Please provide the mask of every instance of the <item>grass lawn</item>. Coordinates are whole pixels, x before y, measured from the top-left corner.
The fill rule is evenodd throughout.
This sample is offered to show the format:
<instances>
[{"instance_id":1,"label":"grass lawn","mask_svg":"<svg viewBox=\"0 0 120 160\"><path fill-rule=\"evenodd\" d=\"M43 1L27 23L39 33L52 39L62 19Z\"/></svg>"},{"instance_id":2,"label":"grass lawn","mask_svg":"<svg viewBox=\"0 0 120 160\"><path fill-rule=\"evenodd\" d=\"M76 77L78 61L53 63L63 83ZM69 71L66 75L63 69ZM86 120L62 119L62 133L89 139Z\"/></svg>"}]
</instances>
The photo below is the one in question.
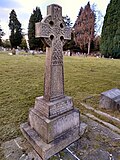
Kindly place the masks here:
<instances>
[{"instance_id":1,"label":"grass lawn","mask_svg":"<svg viewBox=\"0 0 120 160\"><path fill-rule=\"evenodd\" d=\"M25 56L21 55L11 56L6 54L0 53L0 143L12 139L22 134L19 129L20 123L27 121L29 108L33 106L35 101L35 97L43 95L43 87L44 71L45 55L39 55L31 56L33 55ZM96 104L97 99L100 93L107 90L114 88L120 88L120 60L105 59L77 57L64 57L65 87L65 94L73 97L74 102L76 107L81 108L80 102L84 99L89 96L95 96L94 100L93 105Z\"/></svg>"}]
</instances>

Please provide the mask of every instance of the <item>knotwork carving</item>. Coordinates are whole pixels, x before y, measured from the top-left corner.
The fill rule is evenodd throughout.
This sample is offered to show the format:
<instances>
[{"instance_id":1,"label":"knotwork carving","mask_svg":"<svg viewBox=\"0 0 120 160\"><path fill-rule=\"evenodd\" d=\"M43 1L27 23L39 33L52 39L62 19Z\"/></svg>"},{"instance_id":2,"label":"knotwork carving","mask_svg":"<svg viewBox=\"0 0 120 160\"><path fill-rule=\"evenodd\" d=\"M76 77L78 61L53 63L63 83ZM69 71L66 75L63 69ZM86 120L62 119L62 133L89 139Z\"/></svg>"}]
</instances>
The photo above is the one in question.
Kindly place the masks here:
<instances>
[{"instance_id":1,"label":"knotwork carving","mask_svg":"<svg viewBox=\"0 0 120 160\"><path fill-rule=\"evenodd\" d=\"M46 60L46 68L45 77L44 94L44 98L49 101L65 97L64 96L64 83L63 64L63 53L62 55L63 50L63 46L66 40L70 39L71 37L71 29L66 27L62 17L62 9L60 6L56 5L53 4L53 5L48 6L47 11L48 15L40 22L42 23L37 23L36 27L37 31L36 30L37 37L41 37L45 43L48 48L46 49L47 53Z\"/></svg>"}]
</instances>

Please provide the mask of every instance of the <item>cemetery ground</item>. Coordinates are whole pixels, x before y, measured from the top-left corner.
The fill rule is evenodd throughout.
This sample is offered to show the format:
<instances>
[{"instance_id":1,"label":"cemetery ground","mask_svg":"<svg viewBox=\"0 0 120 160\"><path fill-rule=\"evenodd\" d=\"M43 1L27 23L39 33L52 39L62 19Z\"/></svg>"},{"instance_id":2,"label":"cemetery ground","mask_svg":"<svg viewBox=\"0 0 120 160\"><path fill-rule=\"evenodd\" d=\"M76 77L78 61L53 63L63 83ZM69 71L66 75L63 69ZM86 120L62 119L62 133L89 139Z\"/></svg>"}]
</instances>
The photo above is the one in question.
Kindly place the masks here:
<instances>
[{"instance_id":1,"label":"cemetery ground","mask_svg":"<svg viewBox=\"0 0 120 160\"><path fill-rule=\"evenodd\" d=\"M22 135L19 127L21 123L25 122L27 121L29 108L34 107L35 97L43 95L43 85L44 71L45 55L31 55L27 56L21 55L11 56L4 53L0 53L0 146L4 142L20 136ZM87 113L93 114L97 117L105 121L115 125L119 128L120 126L104 116L99 115L95 112L85 107L85 105L90 106L97 110L99 110L117 118L120 119L120 111L112 111L99 108L99 98L101 93L110 89L115 88L120 88L120 60L88 57L87 58L74 56L70 57L64 57L65 89L65 94L73 97L75 107L79 108L82 115L81 117L85 122L89 121L85 118ZM3 152L0 147L0 159L2 160L3 156ZM106 146L109 140L105 137ZM95 143L96 147L100 147L98 143ZM99 141L101 135L96 137ZM90 131L88 137L92 135ZM116 145L115 141L113 145ZM83 105L80 104L83 103Z\"/></svg>"}]
</instances>

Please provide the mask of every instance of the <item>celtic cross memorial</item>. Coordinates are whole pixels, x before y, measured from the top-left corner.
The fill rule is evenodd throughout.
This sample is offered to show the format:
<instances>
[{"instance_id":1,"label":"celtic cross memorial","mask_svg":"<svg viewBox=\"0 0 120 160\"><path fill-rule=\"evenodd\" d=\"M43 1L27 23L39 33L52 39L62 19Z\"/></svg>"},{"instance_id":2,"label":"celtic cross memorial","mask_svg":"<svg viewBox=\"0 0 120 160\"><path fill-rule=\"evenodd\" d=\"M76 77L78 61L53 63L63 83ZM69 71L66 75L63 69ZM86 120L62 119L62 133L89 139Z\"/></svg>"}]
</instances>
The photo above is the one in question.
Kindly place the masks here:
<instances>
[{"instance_id":1,"label":"celtic cross memorial","mask_svg":"<svg viewBox=\"0 0 120 160\"><path fill-rule=\"evenodd\" d=\"M80 125L80 114L78 110L74 108L73 102L71 97L65 96L64 91L64 82L63 59L63 46L65 42L71 38L71 33L70 28L66 27L62 17L62 8L57 5L53 4L47 7L47 16L40 22L36 23L36 37L41 37L43 41L46 45L46 61L45 65L44 88L44 95L36 98L34 107L30 109L28 122L21 124L20 128L23 134L32 146L33 148L40 157L39 159L46 160L50 158L53 155L57 153L62 150L75 141L79 139Z\"/></svg>"}]
</instances>

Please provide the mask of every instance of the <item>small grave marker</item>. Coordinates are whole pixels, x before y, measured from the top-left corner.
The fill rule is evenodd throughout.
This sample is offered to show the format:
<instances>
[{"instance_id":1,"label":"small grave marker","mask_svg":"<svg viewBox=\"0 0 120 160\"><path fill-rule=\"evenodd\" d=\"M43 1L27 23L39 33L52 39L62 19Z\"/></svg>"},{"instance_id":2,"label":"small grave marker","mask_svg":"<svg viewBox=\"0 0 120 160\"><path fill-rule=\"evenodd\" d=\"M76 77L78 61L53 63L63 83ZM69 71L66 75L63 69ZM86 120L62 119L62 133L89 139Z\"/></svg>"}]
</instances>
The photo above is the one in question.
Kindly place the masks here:
<instances>
[{"instance_id":1,"label":"small grave marker","mask_svg":"<svg viewBox=\"0 0 120 160\"><path fill-rule=\"evenodd\" d=\"M112 89L102 93L101 94L100 105L99 103L100 107L108 109L119 110L120 112L120 90L115 88L113 89Z\"/></svg>"}]
</instances>

